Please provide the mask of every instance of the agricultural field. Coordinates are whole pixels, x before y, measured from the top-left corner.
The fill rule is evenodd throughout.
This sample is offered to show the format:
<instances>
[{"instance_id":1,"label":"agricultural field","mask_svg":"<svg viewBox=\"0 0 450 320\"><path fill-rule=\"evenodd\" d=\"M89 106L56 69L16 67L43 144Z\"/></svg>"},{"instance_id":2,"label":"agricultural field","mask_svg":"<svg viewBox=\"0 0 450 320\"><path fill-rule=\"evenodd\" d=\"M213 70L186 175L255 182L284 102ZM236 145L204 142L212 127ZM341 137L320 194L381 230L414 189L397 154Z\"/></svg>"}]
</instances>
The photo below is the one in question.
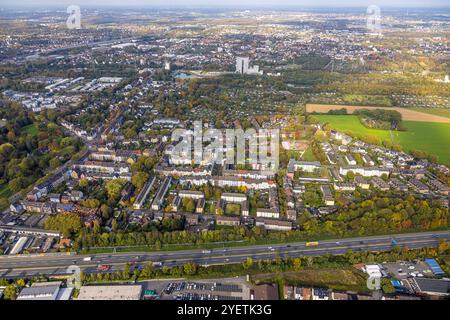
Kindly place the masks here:
<instances>
[{"instance_id":1,"label":"agricultural field","mask_svg":"<svg viewBox=\"0 0 450 320\"><path fill-rule=\"evenodd\" d=\"M442 123L450 123L450 116L436 115L436 114L420 112L412 109L395 107L381 107L359 106L334 105L310 104L306 104L306 112L310 113L314 112L321 113L326 113L331 110L337 110L345 108L349 114L353 113L355 110L364 109L376 108L377 109L383 109L397 111L402 114L402 120L407 121L425 122ZM445 110L444 108L439 110Z\"/></svg>"},{"instance_id":2,"label":"agricultural field","mask_svg":"<svg viewBox=\"0 0 450 320\"><path fill-rule=\"evenodd\" d=\"M426 113L436 115L438 116L450 118L450 108L414 108L412 109L419 112Z\"/></svg>"},{"instance_id":3,"label":"agricultural field","mask_svg":"<svg viewBox=\"0 0 450 320\"><path fill-rule=\"evenodd\" d=\"M320 122L325 123L329 123L331 127L337 130L354 135L358 137L371 136L377 137L381 141L387 140L395 144L400 144L405 151L420 150L439 156L439 162L450 165L450 123L440 123L409 121L402 121L403 125L408 131L395 131L368 129L361 124L357 116L347 115L316 115Z\"/></svg>"}]
</instances>

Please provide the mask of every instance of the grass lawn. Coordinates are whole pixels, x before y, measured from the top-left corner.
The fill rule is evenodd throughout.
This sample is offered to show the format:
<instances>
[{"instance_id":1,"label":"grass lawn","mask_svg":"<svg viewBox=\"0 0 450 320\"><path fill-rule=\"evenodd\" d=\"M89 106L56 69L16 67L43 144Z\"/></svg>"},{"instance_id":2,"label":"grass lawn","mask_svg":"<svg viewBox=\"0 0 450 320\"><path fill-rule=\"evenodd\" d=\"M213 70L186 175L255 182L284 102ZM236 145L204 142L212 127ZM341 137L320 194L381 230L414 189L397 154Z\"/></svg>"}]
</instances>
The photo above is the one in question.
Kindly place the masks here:
<instances>
[{"instance_id":1,"label":"grass lawn","mask_svg":"<svg viewBox=\"0 0 450 320\"><path fill-rule=\"evenodd\" d=\"M348 267L350 268L338 269L307 269L299 271L293 271L277 273L251 275L251 281L258 284L274 282L281 279L286 284L300 286L309 286L324 287L340 291L349 291L367 292L366 277L363 273L356 269Z\"/></svg>"},{"instance_id":2,"label":"grass lawn","mask_svg":"<svg viewBox=\"0 0 450 320\"><path fill-rule=\"evenodd\" d=\"M450 108L411 108L414 110L420 112L431 114L444 117L450 118Z\"/></svg>"},{"instance_id":3,"label":"grass lawn","mask_svg":"<svg viewBox=\"0 0 450 320\"><path fill-rule=\"evenodd\" d=\"M239 204L233 203L227 203L225 209L225 214L228 215L239 216L240 214L241 207Z\"/></svg>"},{"instance_id":4,"label":"grass lawn","mask_svg":"<svg viewBox=\"0 0 450 320\"><path fill-rule=\"evenodd\" d=\"M322 123L329 123L335 129L347 133L351 133L358 137L362 137L366 135L374 136L378 137L380 141L386 140L391 141L396 144L400 144L405 151L417 150L421 150L431 154L436 154L439 158L439 162L450 165L450 124L444 123L419 122L411 121L404 121L402 122L407 131L398 132L396 131L391 132L386 130L382 130L368 129L361 124L357 116L347 115L315 115Z\"/></svg>"},{"instance_id":5,"label":"grass lawn","mask_svg":"<svg viewBox=\"0 0 450 320\"><path fill-rule=\"evenodd\" d=\"M33 124L26 126L22 128L22 131L30 135L34 136L38 134L38 130L36 126Z\"/></svg>"},{"instance_id":6,"label":"grass lawn","mask_svg":"<svg viewBox=\"0 0 450 320\"><path fill-rule=\"evenodd\" d=\"M302 157L303 160L306 161L317 161L317 159L312 151L312 148L310 147L307 148L309 149L306 149Z\"/></svg>"},{"instance_id":7,"label":"grass lawn","mask_svg":"<svg viewBox=\"0 0 450 320\"><path fill-rule=\"evenodd\" d=\"M5 185L0 186L0 197L4 198L8 198L14 194L15 193L11 190L9 188L7 184L3 184Z\"/></svg>"}]
</instances>

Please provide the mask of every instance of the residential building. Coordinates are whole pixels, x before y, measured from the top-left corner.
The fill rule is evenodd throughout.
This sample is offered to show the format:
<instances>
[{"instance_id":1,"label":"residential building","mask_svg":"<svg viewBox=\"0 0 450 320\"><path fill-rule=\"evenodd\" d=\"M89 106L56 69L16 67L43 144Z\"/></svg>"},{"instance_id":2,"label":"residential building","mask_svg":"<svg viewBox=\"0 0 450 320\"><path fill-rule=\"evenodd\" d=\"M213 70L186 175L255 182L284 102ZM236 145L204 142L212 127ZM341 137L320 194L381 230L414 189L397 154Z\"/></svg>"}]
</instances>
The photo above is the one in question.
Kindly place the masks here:
<instances>
[{"instance_id":1,"label":"residential building","mask_svg":"<svg viewBox=\"0 0 450 320\"><path fill-rule=\"evenodd\" d=\"M145 202L156 180L157 179L153 176L151 176L139 193L134 202L133 207L136 209L142 209Z\"/></svg>"}]
</instances>

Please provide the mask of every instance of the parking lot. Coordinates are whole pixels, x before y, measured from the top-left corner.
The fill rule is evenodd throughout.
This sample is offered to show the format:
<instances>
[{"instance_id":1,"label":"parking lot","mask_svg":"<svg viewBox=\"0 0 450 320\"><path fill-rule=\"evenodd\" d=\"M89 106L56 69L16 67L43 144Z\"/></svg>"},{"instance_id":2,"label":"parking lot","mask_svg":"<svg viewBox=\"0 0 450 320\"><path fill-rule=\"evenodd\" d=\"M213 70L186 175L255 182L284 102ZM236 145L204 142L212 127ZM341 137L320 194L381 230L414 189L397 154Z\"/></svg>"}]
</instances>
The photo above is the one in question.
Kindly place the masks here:
<instances>
[{"instance_id":1,"label":"parking lot","mask_svg":"<svg viewBox=\"0 0 450 320\"><path fill-rule=\"evenodd\" d=\"M422 261L414 262L405 262L401 262L393 263L384 263L383 266L388 274L392 275L395 278L401 280L412 277L430 277L434 275L426 263Z\"/></svg>"},{"instance_id":2,"label":"parking lot","mask_svg":"<svg viewBox=\"0 0 450 320\"><path fill-rule=\"evenodd\" d=\"M227 279L194 281L182 280L168 280L148 281L141 283L143 286L143 290L153 290L157 292L159 299L170 300L241 300L250 298L250 288L247 282L242 278L229 278Z\"/></svg>"}]
</instances>

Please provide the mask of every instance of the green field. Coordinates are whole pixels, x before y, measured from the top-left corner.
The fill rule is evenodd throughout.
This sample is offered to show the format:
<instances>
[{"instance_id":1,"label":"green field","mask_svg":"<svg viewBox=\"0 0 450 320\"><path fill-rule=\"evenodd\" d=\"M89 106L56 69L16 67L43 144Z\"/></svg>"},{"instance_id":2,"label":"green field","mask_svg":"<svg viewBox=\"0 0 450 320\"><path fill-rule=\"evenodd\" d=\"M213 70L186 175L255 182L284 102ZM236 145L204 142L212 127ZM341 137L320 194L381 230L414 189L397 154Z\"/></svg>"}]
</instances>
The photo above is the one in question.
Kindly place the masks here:
<instances>
[{"instance_id":1,"label":"green field","mask_svg":"<svg viewBox=\"0 0 450 320\"><path fill-rule=\"evenodd\" d=\"M350 268L336 269L308 269L297 271L291 271L274 274L261 274L251 275L251 281L257 284L272 283L282 279L282 283L298 286L316 286L329 288L340 291L349 291L368 292L366 275L359 270L348 267Z\"/></svg>"},{"instance_id":2,"label":"green field","mask_svg":"<svg viewBox=\"0 0 450 320\"><path fill-rule=\"evenodd\" d=\"M26 126L21 129L24 132L28 134L33 136L38 134L38 130L36 126L33 124Z\"/></svg>"},{"instance_id":3,"label":"green field","mask_svg":"<svg viewBox=\"0 0 450 320\"><path fill-rule=\"evenodd\" d=\"M317 160L313 152L311 147L308 147L308 149L306 149L302 157L303 160L308 161L317 161Z\"/></svg>"},{"instance_id":4,"label":"green field","mask_svg":"<svg viewBox=\"0 0 450 320\"><path fill-rule=\"evenodd\" d=\"M449 118L450 118L450 108L412 108L412 110L420 112L444 117Z\"/></svg>"},{"instance_id":5,"label":"green field","mask_svg":"<svg viewBox=\"0 0 450 320\"><path fill-rule=\"evenodd\" d=\"M360 122L357 116L345 115L315 115L321 122L330 124L332 128L343 132L350 133L358 137L361 137L369 135L378 137L381 141L386 140L391 141L395 144L400 144L405 151L420 150L439 156L439 162L450 165L450 124L440 123L404 121L402 122L407 131L392 131L369 129L363 126Z\"/></svg>"},{"instance_id":6,"label":"green field","mask_svg":"<svg viewBox=\"0 0 450 320\"><path fill-rule=\"evenodd\" d=\"M7 198L13 195L14 192L10 190L7 184L3 185L1 185L0 188L0 197Z\"/></svg>"},{"instance_id":7,"label":"green field","mask_svg":"<svg viewBox=\"0 0 450 320\"><path fill-rule=\"evenodd\" d=\"M231 215L236 216L240 215L241 206L239 204L233 203L227 203L225 209L225 214L227 215Z\"/></svg>"}]
</instances>

